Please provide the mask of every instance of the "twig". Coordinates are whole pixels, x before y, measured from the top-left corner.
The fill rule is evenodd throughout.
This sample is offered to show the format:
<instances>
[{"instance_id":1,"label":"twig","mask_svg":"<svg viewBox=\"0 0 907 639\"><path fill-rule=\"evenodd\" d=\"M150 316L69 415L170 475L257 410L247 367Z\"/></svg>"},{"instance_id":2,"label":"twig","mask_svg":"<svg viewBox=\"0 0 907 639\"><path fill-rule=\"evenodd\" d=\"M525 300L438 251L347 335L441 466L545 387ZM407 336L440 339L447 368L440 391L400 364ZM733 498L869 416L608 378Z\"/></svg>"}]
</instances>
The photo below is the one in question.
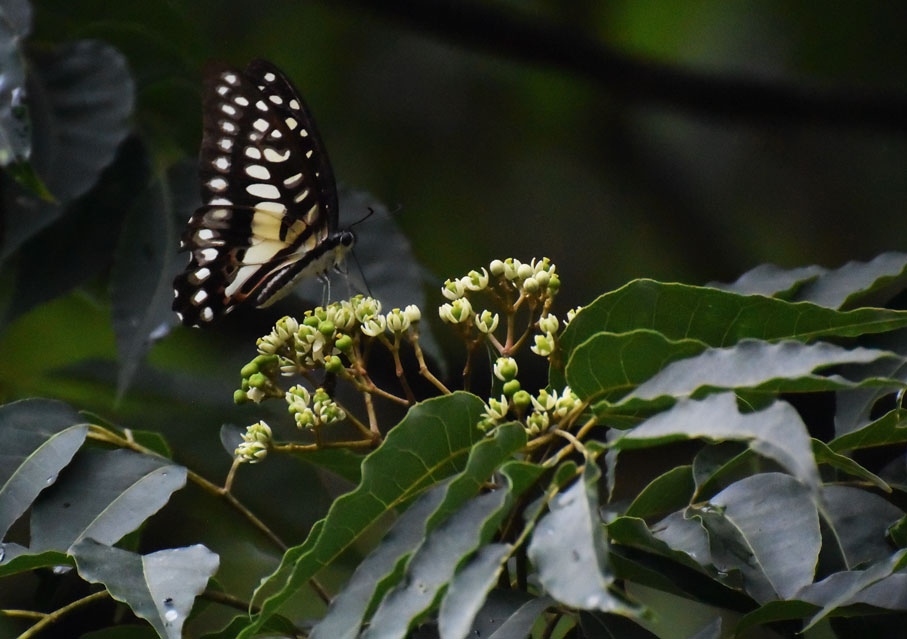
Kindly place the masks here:
<instances>
[{"instance_id":1,"label":"twig","mask_svg":"<svg viewBox=\"0 0 907 639\"><path fill-rule=\"evenodd\" d=\"M852 86L827 87L805 86L801 83L725 73L695 71L626 55L575 29L513 10L509 6L472 0L388 0L378 3L362 0L345 0L350 4L408 23L415 29L495 54L537 65L558 68L595 81L612 94L629 101L654 104L700 116L704 114L727 119L758 121L819 122L825 124L907 132L907 94L901 91L875 90Z\"/></svg>"},{"instance_id":2,"label":"twig","mask_svg":"<svg viewBox=\"0 0 907 639\"><path fill-rule=\"evenodd\" d=\"M67 614L78 608L82 607L109 597L109 594L105 589L72 602L69 604L43 616L40 621L31 626L28 630L19 635L18 639L30 639L34 637L46 627L60 620Z\"/></svg>"}]
</instances>

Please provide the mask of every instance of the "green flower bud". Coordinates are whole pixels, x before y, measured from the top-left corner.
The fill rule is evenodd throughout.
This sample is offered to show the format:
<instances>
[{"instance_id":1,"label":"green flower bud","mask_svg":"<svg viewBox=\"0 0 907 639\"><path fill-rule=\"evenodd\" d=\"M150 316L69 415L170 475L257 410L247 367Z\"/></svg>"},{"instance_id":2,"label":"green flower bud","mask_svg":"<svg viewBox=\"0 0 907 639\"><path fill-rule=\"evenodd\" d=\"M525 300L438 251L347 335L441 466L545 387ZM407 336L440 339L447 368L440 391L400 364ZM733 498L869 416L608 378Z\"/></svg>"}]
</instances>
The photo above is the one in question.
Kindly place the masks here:
<instances>
[{"instance_id":1,"label":"green flower bud","mask_svg":"<svg viewBox=\"0 0 907 639\"><path fill-rule=\"evenodd\" d=\"M516 407L522 410L530 406L531 402L531 395L527 391L523 390L518 390L512 395L511 399L515 407Z\"/></svg>"},{"instance_id":2,"label":"green flower bud","mask_svg":"<svg viewBox=\"0 0 907 639\"><path fill-rule=\"evenodd\" d=\"M303 321L303 325L312 328L317 328L321 320L314 315L307 315Z\"/></svg>"},{"instance_id":3,"label":"green flower bud","mask_svg":"<svg viewBox=\"0 0 907 639\"><path fill-rule=\"evenodd\" d=\"M520 390L520 385L519 380L513 379L503 384L503 393L509 397L515 393Z\"/></svg>"},{"instance_id":4,"label":"green flower bud","mask_svg":"<svg viewBox=\"0 0 907 639\"><path fill-rule=\"evenodd\" d=\"M267 386L271 382L264 374L260 373L255 373L249 377L248 381L251 388L261 389Z\"/></svg>"},{"instance_id":5,"label":"green flower bud","mask_svg":"<svg viewBox=\"0 0 907 639\"><path fill-rule=\"evenodd\" d=\"M547 286L548 290L553 294L556 294L560 287L560 281L558 275L551 275L550 279Z\"/></svg>"},{"instance_id":6,"label":"green flower bud","mask_svg":"<svg viewBox=\"0 0 907 639\"><path fill-rule=\"evenodd\" d=\"M514 379L518 373L518 366L516 360L510 357L498 357L493 366L494 375L500 380L505 382Z\"/></svg>"},{"instance_id":7,"label":"green flower bud","mask_svg":"<svg viewBox=\"0 0 907 639\"><path fill-rule=\"evenodd\" d=\"M240 405L248 402L249 400L244 390L236 390L233 395L233 399L235 404Z\"/></svg>"},{"instance_id":8,"label":"green flower bud","mask_svg":"<svg viewBox=\"0 0 907 639\"><path fill-rule=\"evenodd\" d=\"M340 351L345 353L349 352L353 344L353 340L351 336L347 335L341 335L336 339L334 344L336 348Z\"/></svg>"},{"instance_id":9,"label":"green flower bud","mask_svg":"<svg viewBox=\"0 0 907 639\"><path fill-rule=\"evenodd\" d=\"M338 356L334 355L330 355L325 358L325 370L331 373L338 373L342 371L344 367L341 360Z\"/></svg>"},{"instance_id":10,"label":"green flower bud","mask_svg":"<svg viewBox=\"0 0 907 639\"><path fill-rule=\"evenodd\" d=\"M259 367L256 361L254 360L244 365L240 372L242 378L247 378L254 374L259 372Z\"/></svg>"},{"instance_id":11,"label":"green flower bud","mask_svg":"<svg viewBox=\"0 0 907 639\"><path fill-rule=\"evenodd\" d=\"M545 335L534 335L534 345L530 347L531 351L541 356L546 357L550 356L554 349L554 337L550 332Z\"/></svg>"},{"instance_id":12,"label":"green flower bud","mask_svg":"<svg viewBox=\"0 0 907 639\"><path fill-rule=\"evenodd\" d=\"M335 330L335 326L333 322L326 320L319 322L318 327L317 326L319 332L326 337L330 337L334 334Z\"/></svg>"}]
</instances>

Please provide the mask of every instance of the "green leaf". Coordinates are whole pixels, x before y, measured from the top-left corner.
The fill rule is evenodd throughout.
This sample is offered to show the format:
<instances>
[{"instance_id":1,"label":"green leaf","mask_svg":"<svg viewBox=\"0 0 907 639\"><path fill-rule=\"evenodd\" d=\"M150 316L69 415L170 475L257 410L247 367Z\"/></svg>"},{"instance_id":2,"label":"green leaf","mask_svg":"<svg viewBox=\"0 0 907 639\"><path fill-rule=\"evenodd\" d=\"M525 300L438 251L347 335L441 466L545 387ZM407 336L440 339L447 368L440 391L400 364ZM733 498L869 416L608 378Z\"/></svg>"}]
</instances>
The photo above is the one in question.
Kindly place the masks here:
<instances>
[{"instance_id":1,"label":"green leaf","mask_svg":"<svg viewBox=\"0 0 907 639\"><path fill-rule=\"evenodd\" d=\"M489 592L497 582L503 568L514 549L510 544L495 543L483 546L476 554L456 575L450 583L442 601L438 621L440 635L446 639L465 639L469 634Z\"/></svg>"},{"instance_id":2,"label":"green leaf","mask_svg":"<svg viewBox=\"0 0 907 639\"><path fill-rule=\"evenodd\" d=\"M767 470L762 467L764 458L753 454L752 450L744 443L737 441L725 441L706 446L695 455L692 465L694 480L696 484L695 498L700 499L707 498L734 482L746 477ZM770 470L777 470L774 464Z\"/></svg>"},{"instance_id":3,"label":"green leaf","mask_svg":"<svg viewBox=\"0 0 907 639\"><path fill-rule=\"evenodd\" d=\"M536 524L527 553L538 574L539 581L549 595L562 604L584 610L597 610L633 616L640 613L609 591L614 578L607 564L608 544L598 512L597 484L600 474L598 466L588 462L581 478L549 503L549 512Z\"/></svg>"},{"instance_id":4,"label":"green leaf","mask_svg":"<svg viewBox=\"0 0 907 639\"><path fill-rule=\"evenodd\" d=\"M889 528L905 515L904 511L877 495L855 487L847 486L826 485L822 487L822 496L825 507L823 513L827 515L847 562L847 567L855 567L867 563L884 560L891 555L892 549L886 538Z\"/></svg>"},{"instance_id":5,"label":"green leaf","mask_svg":"<svg viewBox=\"0 0 907 639\"><path fill-rule=\"evenodd\" d=\"M751 413L738 412L736 397L731 393L722 393L709 396L700 401L682 400L669 410L655 415L632 430L626 431L611 444L617 450L654 446L686 438L703 438L713 440L745 440L754 451L775 461L805 484L816 489L819 484L819 475L812 453L811 441L804 423L795 410L785 402L776 402L763 410Z\"/></svg>"},{"instance_id":6,"label":"green leaf","mask_svg":"<svg viewBox=\"0 0 907 639\"><path fill-rule=\"evenodd\" d=\"M280 615L273 615L262 625L263 636L268 637L270 632L276 637L293 637L299 634L299 630L291 621ZM240 631L248 624L248 615L237 615L225 626L217 631L202 635L201 639L235 639Z\"/></svg>"},{"instance_id":7,"label":"green leaf","mask_svg":"<svg viewBox=\"0 0 907 639\"><path fill-rule=\"evenodd\" d=\"M730 348L709 349L697 356L673 362L639 386L620 401L622 411L667 406L675 399L686 397L699 397L716 390L745 389L773 394L780 392L807 392L845 388L861 384L891 384L891 380L859 379L851 381L837 375L826 377L812 374L819 368L851 363L868 363L884 357L897 357L889 352L859 347L851 350L823 342L807 345L793 340L774 343L747 339ZM605 402L600 402L594 408L605 412L609 408Z\"/></svg>"},{"instance_id":8,"label":"green leaf","mask_svg":"<svg viewBox=\"0 0 907 639\"><path fill-rule=\"evenodd\" d=\"M536 621L545 610L554 605L554 601L548 597L533 598L519 591L509 590L496 590L491 592L485 605L477 616L471 637L493 639L526 639Z\"/></svg>"},{"instance_id":9,"label":"green leaf","mask_svg":"<svg viewBox=\"0 0 907 639\"><path fill-rule=\"evenodd\" d=\"M864 570L845 571L834 573L822 580L805 586L797 593L795 600L784 602L771 602L743 617L738 624L736 632L741 633L751 627L779 620L804 618L813 615L801 632L805 632L825 617L833 614L842 607L857 604L866 604L888 610L907 610L907 574L897 572L904 567L907 550L903 549Z\"/></svg>"},{"instance_id":10,"label":"green leaf","mask_svg":"<svg viewBox=\"0 0 907 639\"><path fill-rule=\"evenodd\" d=\"M9 322L39 305L63 295L109 268L111 257L122 227L125 212L147 179L148 165L145 146L134 136L125 141L118 149L116 158L110 167L104 171L91 190L70 204L65 214L54 224L42 229L26 241L19 249L14 293L4 321ZM49 265L46 255L54 255L54 261Z\"/></svg>"},{"instance_id":11,"label":"green leaf","mask_svg":"<svg viewBox=\"0 0 907 639\"><path fill-rule=\"evenodd\" d=\"M336 500L324 520L315 526L304 543L288 550L277 570L265 579L254 595L254 600L262 609L240 635L242 639L252 637L266 619L277 612L285 601L322 568L332 562L378 519L414 498L429 486L462 469L472 446L484 436L476 425L485 404L477 397L463 391L416 404L401 422L389 432L382 446L367 457L362 464L362 481L356 489Z\"/></svg>"},{"instance_id":12,"label":"green leaf","mask_svg":"<svg viewBox=\"0 0 907 639\"><path fill-rule=\"evenodd\" d=\"M56 551L50 551L34 554L27 548L11 543L2 543L0 547L0 578L41 568L48 568L60 566L72 565L72 559L66 554Z\"/></svg>"},{"instance_id":13,"label":"green leaf","mask_svg":"<svg viewBox=\"0 0 907 639\"><path fill-rule=\"evenodd\" d=\"M812 582L821 544L818 515L810 491L799 482L787 475L779 473L764 473L738 481L712 498L708 506L690 510L701 519L709 534L709 544L713 565L720 571L738 570L744 576L744 588L753 598L762 603L777 598L788 599L793 597L799 589Z\"/></svg>"},{"instance_id":14,"label":"green leaf","mask_svg":"<svg viewBox=\"0 0 907 639\"><path fill-rule=\"evenodd\" d=\"M154 341L161 338L178 322L171 308L173 295L172 280L185 265L185 259L174 251L177 240L176 219L187 219L199 205L195 163L180 165L151 184L130 207L115 255L111 281L111 311L120 365L117 381L117 394L121 397L128 387Z\"/></svg>"},{"instance_id":15,"label":"green leaf","mask_svg":"<svg viewBox=\"0 0 907 639\"><path fill-rule=\"evenodd\" d=\"M82 539L91 538L103 544L112 544L141 525L145 520L166 504L172 493L185 485L187 471L184 467L169 463L162 459L125 450L104 451L100 450L87 450L81 452L65 470L56 484L42 495L33 507L31 519L31 547L33 551L55 550L66 551Z\"/></svg>"},{"instance_id":16,"label":"green leaf","mask_svg":"<svg viewBox=\"0 0 907 639\"><path fill-rule=\"evenodd\" d=\"M62 45L52 50L37 49L28 71L43 91L30 97L29 107L33 123L44 123L34 128L31 163L59 204L42 203L23 196L17 189L4 189L3 210L13 213L5 217L6 228L0 248L0 259L7 257L27 239L57 219L65 210L65 205L87 192L114 158L117 148L130 131L130 117L134 101L134 85L124 57L113 48L100 42L85 40Z\"/></svg>"},{"instance_id":17,"label":"green leaf","mask_svg":"<svg viewBox=\"0 0 907 639\"><path fill-rule=\"evenodd\" d=\"M0 455L0 539L4 536L10 527L25 511L40 493L57 479L58 474L70 461L82 444L87 434L88 427L77 413L64 403L50 400L38 399L28 399L0 406L0 441L4 442Z\"/></svg>"},{"instance_id":18,"label":"green leaf","mask_svg":"<svg viewBox=\"0 0 907 639\"><path fill-rule=\"evenodd\" d=\"M826 272L803 286L796 295L797 300L810 302L831 308L840 308L852 306L858 301L865 306L880 306L903 289L907 279L907 254L895 252L887 252L879 255L868 262L851 261L841 267Z\"/></svg>"},{"instance_id":19,"label":"green leaf","mask_svg":"<svg viewBox=\"0 0 907 639\"><path fill-rule=\"evenodd\" d=\"M624 516L618 517L607 525L608 534L613 542L628 546L668 558L675 562L703 573L707 573L704 567L710 563L710 555L707 534L698 519L685 520L682 513L673 513L649 529L642 519Z\"/></svg>"},{"instance_id":20,"label":"green leaf","mask_svg":"<svg viewBox=\"0 0 907 639\"><path fill-rule=\"evenodd\" d=\"M575 348L598 332L624 333L638 329L653 330L672 340L688 339L699 340L713 347L728 347L745 338L756 338L769 341L789 339L808 341L831 336L850 336L889 331L907 325L907 312L872 308L841 312L806 302L792 303L757 295L747 296L705 287L662 283L642 278L629 283L617 290L603 295L579 312L559 338L564 361L569 361ZM549 380L552 387L563 388L565 381L563 372L552 367Z\"/></svg>"},{"instance_id":21,"label":"green leaf","mask_svg":"<svg viewBox=\"0 0 907 639\"><path fill-rule=\"evenodd\" d=\"M823 442L813 438L811 441L814 459L821 464L827 464L842 471L865 480L871 483L886 492L892 492L891 487L880 477L865 468L849 457L836 452Z\"/></svg>"},{"instance_id":22,"label":"green leaf","mask_svg":"<svg viewBox=\"0 0 907 639\"><path fill-rule=\"evenodd\" d=\"M26 101L26 80L24 55L21 47L30 28L30 6L25 2L19 2L20 7L15 7L13 3L5 3L0 9L0 68L3 72L0 76L0 167L8 167L12 164L27 162L31 152L31 140L30 121Z\"/></svg>"},{"instance_id":23,"label":"green leaf","mask_svg":"<svg viewBox=\"0 0 907 639\"><path fill-rule=\"evenodd\" d=\"M358 484L361 479L361 465L366 456L350 449L334 448L326 448L320 450L297 453L292 453L292 456L307 464L326 470L354 484Z\"/></svg>"},{"instance_id":24,"label":"green leaf","mask_svg":"<svg viewBox=\"0 0 907 639\"><path fill-rule=\"evenodd\" d=\"M362 639L403 639L414 622L430 609L442 590L453 577L457 566L484 543L488 541L511 504L512 497L509 488L483 494L470 500L428 536L411 560L404 580L389 592L376 611L363 635Z\"/></svg>"},{"instance_id":25,"label":"green leaf","mask_svg":"<svg viewBox=\"0 0 907 639\"><path fill-rule=\"evenodd\" d=\"M386 534L382 542L358 567L342 591L333 600L326 615L312 630L311 639L339 639L356 637L370 602L383 595L392 584L388 583L400 560L416 550L428 533L475 495L495 470L526 443L525 431L520 424L503 424L494 432L494 437L481 440L472 447L465 469L453 478L427 491L409 507Z\"/></svg>"},{"instance_id":26,"label":"green leaf","mask_svg":"<svg viewBox=\"0 0 907 639\"><path fill-rule=\"evenodd\" d=\"M694 493L695 487L691 465L682 465L674 468L650 482L635 498L624 514L629 517L647 518L655 515L677 510L688 505Z\"/></svg>"},{"instance_id":27,"label":"green leaf","mask_svg":"<svg viewBox=\"0 0 907 639\"><path fill-rule=\"evenodd\" d=\"M837 437L828 444L829 448L837 452L848 450L855 450L907 442L907 411L896 409L887 413L878 419L859 429Z\"/></svg>"},{"instance_id":28,"label":"green leaf","mask_svg":"<svg viewBox=\"0 0 907 639\"><path fill-rule=\"evenodd\" d=\"M79 639L157 639L159 636L154 629L148 626L130 625L118 625L87 633L81 635Z\"/></svg>"},{"instance_id":29,"label":"green leaf","mask_svg":"<svg viewBox=\"0 0 907 639\"><path fill-rule=\"evenodd\" d=\"M650 378L672 361L697 355L707 348L706 344L696 340L686 339L673 341L652 330L637 330L624 334L600 333L590 338L575 349L566 367L566 380L571 389L582 399L596 399L614 402Z\"/></svg>"},{"instance_id":30,"label":"green leaf","mask_svg":"<svg viewBox=\"0 0 907 639\"><path fill-rule=\"evenodd\" d=\"M805 284L814 280L828 270L816 265L807 266L790 269L784 269L773 264L762 264L741 275L736 281L730 284L716 283L709 283L707 286L742 295L759 295L787 300L791 300L799 289Z\"/></svg>"},{"instance_id":31,"label":"green leaf","mask_svg":"<svg viewBox=\"0 0 907 639\"><path fill-rule=\"evenodd\" d=\"M145 555L140 555L102 544L90 539L83 539L71 548L80 576L92 583L102 583L114 599L127 604L137 616L148 621L162 638L181 639L183 625L191 610L195 597L203 591L220 564L217 555L201 545L164 550Z\"/></svg>"}]
</instances>

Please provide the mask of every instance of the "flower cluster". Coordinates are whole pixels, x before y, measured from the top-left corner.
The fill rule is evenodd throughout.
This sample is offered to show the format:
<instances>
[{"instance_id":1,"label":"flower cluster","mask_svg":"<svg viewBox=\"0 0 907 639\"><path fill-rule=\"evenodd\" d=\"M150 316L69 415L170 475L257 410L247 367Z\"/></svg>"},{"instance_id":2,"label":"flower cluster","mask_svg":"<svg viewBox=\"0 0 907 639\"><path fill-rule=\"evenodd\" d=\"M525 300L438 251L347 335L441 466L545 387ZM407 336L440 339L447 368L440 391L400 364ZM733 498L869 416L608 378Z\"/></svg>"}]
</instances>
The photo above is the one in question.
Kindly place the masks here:
<instances>
[{"instance_id":1,"label":"flower cluster","mask_svg":"<svg viewBox=\"0 0 907 639\"><path fill-rule=\"evenodd\" d=\"M244 463L256 463L262 461L267 455L272 439L272 433L270 428L264 421L260 421L255 424L248 426L246 432L242 435L243 441L237 447L234 454Z\"/></svg>"},{"instance_id":2,"label":"flower cluster","mask_svg":"<svg viewBox=\"0 0 907 639\"><path fill-rule=\"evenodd\" d=\"M540 259L533 258L529 263L523 263L514 258L508 258L504 260L493 260L490 265L490 272L496 277L500 278L528 295L548 295L553 297L560 288L560 282L555 265L550 262L548 257Z\"/></svg>"},{"instance_id":3,"label":"flower cluster","mask_svg":"<svg viewBox=\"0 0 907 639\"><path fill-rule=\"evenodd\" d=\"M489 398L478 427L487 432L500 423L513 411L515 417L521 417L529 435L537 435L566 417L581 401L568 386L560 393L543 389L534 397L524 390L519 390L509 397L505 393L499 399Z\"/></svg>"},{"instance_id":4,"label":"flower cluster","mask_svg":"<svg viewBox=\"0 0 907 639\"><path fill-rule=\"evenodd\" d=\"M293 416L298 428L317 428L323 425L333 424L346 419L346 414L322 388L318 388L313 394L300 385L295 385L286 392L285 396L288 406L288 410Z\"/></svg>"}]
</instances>

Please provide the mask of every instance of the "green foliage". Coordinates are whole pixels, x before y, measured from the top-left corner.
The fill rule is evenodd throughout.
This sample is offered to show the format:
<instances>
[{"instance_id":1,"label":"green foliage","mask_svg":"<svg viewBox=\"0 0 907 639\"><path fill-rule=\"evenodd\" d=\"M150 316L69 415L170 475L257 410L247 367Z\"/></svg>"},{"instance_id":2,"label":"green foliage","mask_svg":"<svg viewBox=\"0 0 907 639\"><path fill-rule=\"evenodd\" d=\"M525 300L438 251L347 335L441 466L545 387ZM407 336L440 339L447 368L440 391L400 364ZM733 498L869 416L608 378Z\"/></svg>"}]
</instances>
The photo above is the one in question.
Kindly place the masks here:
<instances>
[{"instance_id":1,"label":"green foliage","mask_svg":"<svg viewBox=\"0 0 907 639\"><path fill-rule=\"evenodd\" d=\"M440 308L427 308L409 244L387 215L378 215L360 254L380 299L354 298L285 317L261 315L216 329L204 336L173 329L170 283L182 260L173 254L182 223L199 202L187 136L168 129L168 111L191 111L180 71L194 64L166 45L178 11L143 25L138 39L115 18L96 28L111 39L25 42L33 27L28 2L17 0L0 8L0 148L4 317L0 389L7 400L0 408L0 587L24 585L16 605L0 599L0 623L22 620L24 637L51 632L68 614L107 602L80 636L104 639L131 636L234 638L310 636L314 639L627 637L850 636L843 621L856 619L869 630L907 620L907 539L904 388L907 383L907 311L895 309L907 279L907 255L892 252L836 269L757 267L729 285L697 286L638 279L558 318L555 297L570 284L549 260L500 260L442 284ZM440 327L465 346L463 369L444 375L432 333ZM154 77L156 68L126 55L147 40L177 71L167 82ZM346 193L344 209L368 209L367 196ZM544 361L546 387L529 373Z\"/></svg>"}]
</instances>

